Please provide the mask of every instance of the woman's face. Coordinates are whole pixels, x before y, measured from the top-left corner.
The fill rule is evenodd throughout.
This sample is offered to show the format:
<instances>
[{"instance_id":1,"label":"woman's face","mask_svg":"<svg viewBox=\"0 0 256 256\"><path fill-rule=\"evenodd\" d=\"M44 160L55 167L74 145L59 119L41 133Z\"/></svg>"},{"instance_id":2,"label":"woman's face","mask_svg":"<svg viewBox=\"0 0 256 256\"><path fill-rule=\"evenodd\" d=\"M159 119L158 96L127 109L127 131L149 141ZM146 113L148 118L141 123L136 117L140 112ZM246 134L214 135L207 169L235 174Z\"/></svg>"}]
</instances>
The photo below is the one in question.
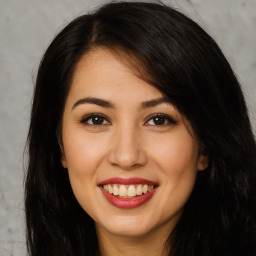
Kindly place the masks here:
<instances>
[{"instance_id":1,"label":"woman's face","mask_svg":"<svg viewBox=\"0 0 256 256\"><path fill-rule=\"evenodd\" d=\"M139 78L116 56L107 50L96 49L81 58L75 70L70 91L68 95L64 110L62 128L62 136L64 149L61 161L64 167L68 169L69 177L74 194L80 205L94 219L98 233L104 231L105 233L130 236L142 236L160 230L169 233L175 225L193 188L197 172L206 168L207 160L205 156L200 154L198 144L189 123L165 97L159 90Z\"/></svg>"}]
</instances>

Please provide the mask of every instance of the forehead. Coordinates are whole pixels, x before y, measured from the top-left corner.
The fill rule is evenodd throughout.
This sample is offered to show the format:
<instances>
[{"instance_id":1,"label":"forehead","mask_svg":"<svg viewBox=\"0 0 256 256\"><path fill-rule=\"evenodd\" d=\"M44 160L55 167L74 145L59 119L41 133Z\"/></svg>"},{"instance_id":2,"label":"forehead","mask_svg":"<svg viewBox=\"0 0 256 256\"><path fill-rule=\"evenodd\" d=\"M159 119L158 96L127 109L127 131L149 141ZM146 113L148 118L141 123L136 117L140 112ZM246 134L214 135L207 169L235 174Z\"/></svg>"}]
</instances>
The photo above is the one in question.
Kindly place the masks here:
<instances>
[{"instance_id":1,"label":"forehead","mask_svg":"<svg viewBox=\"0 0 256 256\"><path fill-rule=\"evenodd\" d=\"M163 96L163 93L153 86L139 75L135 69L131 67L130 60L127 60L127 55L117 55L117 53L103 48L96 48L83 55L75 68L71 85L69 96L75 94L88 94L100 96L107 98L112 96L118 93L120 96L125 93L126 97L131 97L140 96L142 100L146 100L151 97L158 97Z\"/></svg>"},{"instance_id":2,"label":"forehead","mask_svg":"<svg viewBox=\"0 0 256 256\"><path fill-rule=\"evenodd\" d=\"M146 62L142 60L142 57L140 57L130 50L124 48L120 46L115 47L111 48L107 48L103 46L98 46L93 48L89 51L85 53L77 64L75 68L75 72L79 71L80 68L82 68L86 65L87 69L90 68L98 68L94 66L100 65L103 61L113 65L115 64L118 71L118 66L123 68L126 67L126 70L131 73L143 80L147 81L151 84L155 84L154 79L150 75L148 71ZM103 70L99 70L99 74L104 71Z\"/></svg>"}]
</instances>

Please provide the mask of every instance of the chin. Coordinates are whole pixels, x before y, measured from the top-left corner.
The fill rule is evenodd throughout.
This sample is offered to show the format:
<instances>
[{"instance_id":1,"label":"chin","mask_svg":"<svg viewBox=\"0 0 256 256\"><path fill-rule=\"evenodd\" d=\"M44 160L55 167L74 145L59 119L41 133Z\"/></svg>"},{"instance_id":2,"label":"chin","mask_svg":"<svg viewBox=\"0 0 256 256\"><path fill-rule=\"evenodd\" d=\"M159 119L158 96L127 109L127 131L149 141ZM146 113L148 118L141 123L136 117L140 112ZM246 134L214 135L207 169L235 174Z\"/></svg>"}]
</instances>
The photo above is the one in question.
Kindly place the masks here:
<instances>
[{"instance_id":1,"label":"chin","mask_svg":"<svg viewBox=\"0 0 256 256\"><path fill-rule=\"evenodd\" d=\"M149 235L155 231L156 229L161 228L162 225L166 225L166 223L161 223L148 219L144 216L141 218L137 216L120 216L110 220L106 223L96 224L96 229L103 229L108 233L116 236L133 237L141 237Z\"/></svg>"},{"instance_id":2,"label":"chin","mask_svg":"<svg viewBox=\"0 0 256 256\"><path fill-rule=\"evenodd\" d=\"M137 225L135 226L124 225L118 226L113 226L113 225L110 227L105 227L106 231L111 234L116 236L131 237L129 238L136 237L141 237L146 235L150 233L151 230L148 228L142 227Z\"/></svg>"}]
</instances>

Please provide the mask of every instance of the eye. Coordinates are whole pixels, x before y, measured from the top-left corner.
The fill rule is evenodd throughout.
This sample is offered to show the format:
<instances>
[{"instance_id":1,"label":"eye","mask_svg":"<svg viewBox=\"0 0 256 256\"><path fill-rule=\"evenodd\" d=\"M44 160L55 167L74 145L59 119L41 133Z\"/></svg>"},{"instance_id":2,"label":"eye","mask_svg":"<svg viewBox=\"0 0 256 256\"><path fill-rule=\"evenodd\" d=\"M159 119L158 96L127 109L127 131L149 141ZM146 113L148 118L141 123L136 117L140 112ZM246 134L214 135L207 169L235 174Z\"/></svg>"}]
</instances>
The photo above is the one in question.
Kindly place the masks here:
<instances>
[{"instance_id":1,"label":"eye","mask_svg":"<svg viewBox=\"0 0 256 256\"><path fill-rule=\"evenodd\" d=\"M178 122L173 119L173 118L168 115L164 114L153 114L155 115L151 115L147 120L145 124L145 125L156 126L164 126L172 124L176 124Z\"/></svg>"},{"instance_id":2,"label":"eye","mask_svg":"<svg viewBox=\"0 0 256 256\"><path fill-rule=\"evenodd\" d=\"M105 125L109 125L111 124L109 120L103 115L99 114L91 114L89 115L88 115L81 120L81 124L82 123L86 125L99 126Z\"/></svg>"}]
</instances>

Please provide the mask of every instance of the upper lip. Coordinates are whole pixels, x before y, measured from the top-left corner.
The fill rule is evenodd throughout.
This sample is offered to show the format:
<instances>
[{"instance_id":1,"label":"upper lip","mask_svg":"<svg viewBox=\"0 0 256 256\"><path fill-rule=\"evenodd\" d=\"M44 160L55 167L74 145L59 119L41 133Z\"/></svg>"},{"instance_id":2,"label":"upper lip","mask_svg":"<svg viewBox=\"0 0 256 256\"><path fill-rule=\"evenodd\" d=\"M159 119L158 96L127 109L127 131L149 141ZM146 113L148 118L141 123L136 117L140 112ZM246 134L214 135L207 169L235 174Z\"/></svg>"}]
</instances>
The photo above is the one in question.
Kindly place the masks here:
<instances>
[{"instance_id":1,"label":"upper lip","mask_svg":"<svg viewBox=\"0 0 256 256\"><path fill-rule=\"evenodd\" d=\"M114 177L102 181L98 183L99 186L107 184L122 184L126 185L135 184L141 184L154 185L158 185L158 183L153 181L137 177L126 178Z\"/></svg>"}]
</instances>

